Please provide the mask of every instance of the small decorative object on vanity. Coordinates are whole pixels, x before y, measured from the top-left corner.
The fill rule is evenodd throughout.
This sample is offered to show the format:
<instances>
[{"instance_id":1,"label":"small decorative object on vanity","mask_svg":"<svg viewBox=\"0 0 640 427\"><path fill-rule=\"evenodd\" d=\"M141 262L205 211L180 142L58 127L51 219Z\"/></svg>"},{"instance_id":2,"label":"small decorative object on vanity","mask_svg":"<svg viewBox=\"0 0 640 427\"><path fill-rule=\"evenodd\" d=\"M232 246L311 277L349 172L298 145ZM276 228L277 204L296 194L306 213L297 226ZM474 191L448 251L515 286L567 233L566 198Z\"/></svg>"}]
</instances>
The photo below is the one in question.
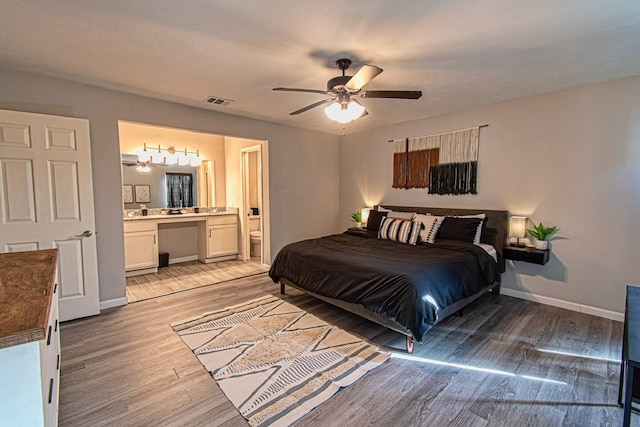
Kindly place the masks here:
<instances>
[{"instance_id":1,"label":"small decorative object on vanity","mask_svg":"<svg viewBox=\"0 0 640 427\"><path fill-rule=\"evenodd\" d=\"M532 229L528 229L529 234L536 239L536 248L542 250L548 249L548 238L558 230L556 226L549 227L545 227L541 221L539 224Z\"/></svg>"},{"instance_id":2,"label":"small decorative object on vanity","mask_svg":"<svg viewBox=\"0 0 640 427\"><path fill-rule=\"evenodd\" d=\"M361 226L362 215L361 212L354 212L356 213L352 213L351 216L352 220L356 223L356 227L360 228Z\"/></svg>"}]
</instances>

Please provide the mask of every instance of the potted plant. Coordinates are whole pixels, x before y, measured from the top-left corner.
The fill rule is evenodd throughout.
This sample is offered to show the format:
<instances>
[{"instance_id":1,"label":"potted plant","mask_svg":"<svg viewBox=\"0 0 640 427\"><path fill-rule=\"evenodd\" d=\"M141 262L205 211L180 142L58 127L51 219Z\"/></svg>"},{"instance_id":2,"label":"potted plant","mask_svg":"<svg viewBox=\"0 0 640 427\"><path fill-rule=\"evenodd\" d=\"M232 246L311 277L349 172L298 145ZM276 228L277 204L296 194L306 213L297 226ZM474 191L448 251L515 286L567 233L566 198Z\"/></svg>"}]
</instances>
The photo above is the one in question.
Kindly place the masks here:
<instances>
[{"instance_id":1,"label":"potted plant","mask_svg":"<svg viewBox=\"0 0 640 427\"><path fill-rule=\"evenodd\" d=\"M536 239L536 248L544 250L548 249L548 238L558 230L556 226L549 227L545 227L541 221L538 225L534 225L534 229L528 229L529 234Z\"/></svg>"},{"instance_id":2,"label":"potted plant","mask_svg":"<svg viewBox=\"0 0 640 427\"><path fill-rule=\"evenodd\" d=\"M362 217L361 212L354 212L356 213L352 213L351 216L352 220L356 223L356 227L361 227L361 223Z\"/></svg>"}]
</instances>

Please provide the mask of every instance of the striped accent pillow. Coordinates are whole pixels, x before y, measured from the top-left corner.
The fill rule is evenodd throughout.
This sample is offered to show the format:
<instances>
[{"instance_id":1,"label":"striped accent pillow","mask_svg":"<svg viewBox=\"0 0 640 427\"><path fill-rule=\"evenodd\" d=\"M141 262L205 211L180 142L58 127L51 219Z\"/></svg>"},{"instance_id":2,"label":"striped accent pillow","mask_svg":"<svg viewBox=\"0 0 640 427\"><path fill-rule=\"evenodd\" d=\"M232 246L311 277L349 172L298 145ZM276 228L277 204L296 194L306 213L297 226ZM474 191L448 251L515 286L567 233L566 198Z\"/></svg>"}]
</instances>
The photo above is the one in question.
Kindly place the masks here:
<instances>
[{"instance_id":1,"label":"striped accent pillow","mask_svg":"<svg viewBox=\"0 0 640 427\"><path fill-rule=\"evenodd\" d=\"M387 218L383 218L378 233L378 238L416 245L420 232L421 223L414 221L401 219Z\"/></svg>"}]
</instances>

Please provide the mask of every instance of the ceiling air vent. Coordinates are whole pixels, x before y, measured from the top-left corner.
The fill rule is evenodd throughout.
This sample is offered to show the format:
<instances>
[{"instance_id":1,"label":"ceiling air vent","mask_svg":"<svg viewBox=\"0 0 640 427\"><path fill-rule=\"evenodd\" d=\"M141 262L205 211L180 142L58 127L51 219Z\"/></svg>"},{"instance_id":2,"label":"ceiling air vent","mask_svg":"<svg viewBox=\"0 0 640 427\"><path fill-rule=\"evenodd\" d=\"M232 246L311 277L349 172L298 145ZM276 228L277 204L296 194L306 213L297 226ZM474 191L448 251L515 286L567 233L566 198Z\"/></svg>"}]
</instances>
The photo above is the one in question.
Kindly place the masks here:
<instances>
[{"instance_id":1,"label":"ceiling air vent","mask_svg":"<svg viewBox=\"0 0 640 427\"><path fill-rule=\"evenodd\" d=\"M214 96L208 96L205 100L205 102L210 104L222 106L226 106L235 101L232 100Z\"/></svg>"}]
</instances>

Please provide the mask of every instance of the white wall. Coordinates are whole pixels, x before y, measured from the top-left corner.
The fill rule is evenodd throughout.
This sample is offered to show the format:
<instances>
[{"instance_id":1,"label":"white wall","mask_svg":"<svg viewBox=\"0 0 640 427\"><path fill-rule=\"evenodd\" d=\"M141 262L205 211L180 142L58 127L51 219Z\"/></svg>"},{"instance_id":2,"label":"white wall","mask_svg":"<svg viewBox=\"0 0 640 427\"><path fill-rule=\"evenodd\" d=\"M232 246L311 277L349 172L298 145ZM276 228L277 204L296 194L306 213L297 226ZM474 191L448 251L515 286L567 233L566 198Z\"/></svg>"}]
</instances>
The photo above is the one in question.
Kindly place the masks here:
<instances>
[{"instance_id":1,"label":"white wall","mask_svg":"<svg viewBox=\"0 0 640 427\"><path fill-rule=\"evenodd\" d=\"M640 285L640 262L635 258L640 251L640 76L498 104L343 137L341 147L341 199L340 220L343 227L350 225L349 214L361 208L381 202L390 204L422 206L501 209L527 216L533 221L560 227L556 238L552 242L551 262L543 266L518 262L509 266L503 277L503 287L581 305L619 312L623 312L626 284ZM478 196L444 196L428 195L426 190L392 190L392 145L386 140L443 132L483 124L490 124L480 132Z\"/></svg>"},{"instance_id":2,"label":"white wall","mask_svg":"<svg viewBox=\"0 0 640 427\"><path fill-rule=\"evenodd\" d=\"M263 140L268 140L269 156L271 223L271 253L275 254L285 244L300 238L332 233L336 231L339 194L339 137L180 105L98 88L57 79L0 69L0 108L89 119L92 145L92 163L94 183L100 298L103 305L125 298L121 178L118 127L119 120ZM316 198L313 206L322 206L322 209L310 209L303 203L310 193Z\"/></svg>"}]
</instances>

